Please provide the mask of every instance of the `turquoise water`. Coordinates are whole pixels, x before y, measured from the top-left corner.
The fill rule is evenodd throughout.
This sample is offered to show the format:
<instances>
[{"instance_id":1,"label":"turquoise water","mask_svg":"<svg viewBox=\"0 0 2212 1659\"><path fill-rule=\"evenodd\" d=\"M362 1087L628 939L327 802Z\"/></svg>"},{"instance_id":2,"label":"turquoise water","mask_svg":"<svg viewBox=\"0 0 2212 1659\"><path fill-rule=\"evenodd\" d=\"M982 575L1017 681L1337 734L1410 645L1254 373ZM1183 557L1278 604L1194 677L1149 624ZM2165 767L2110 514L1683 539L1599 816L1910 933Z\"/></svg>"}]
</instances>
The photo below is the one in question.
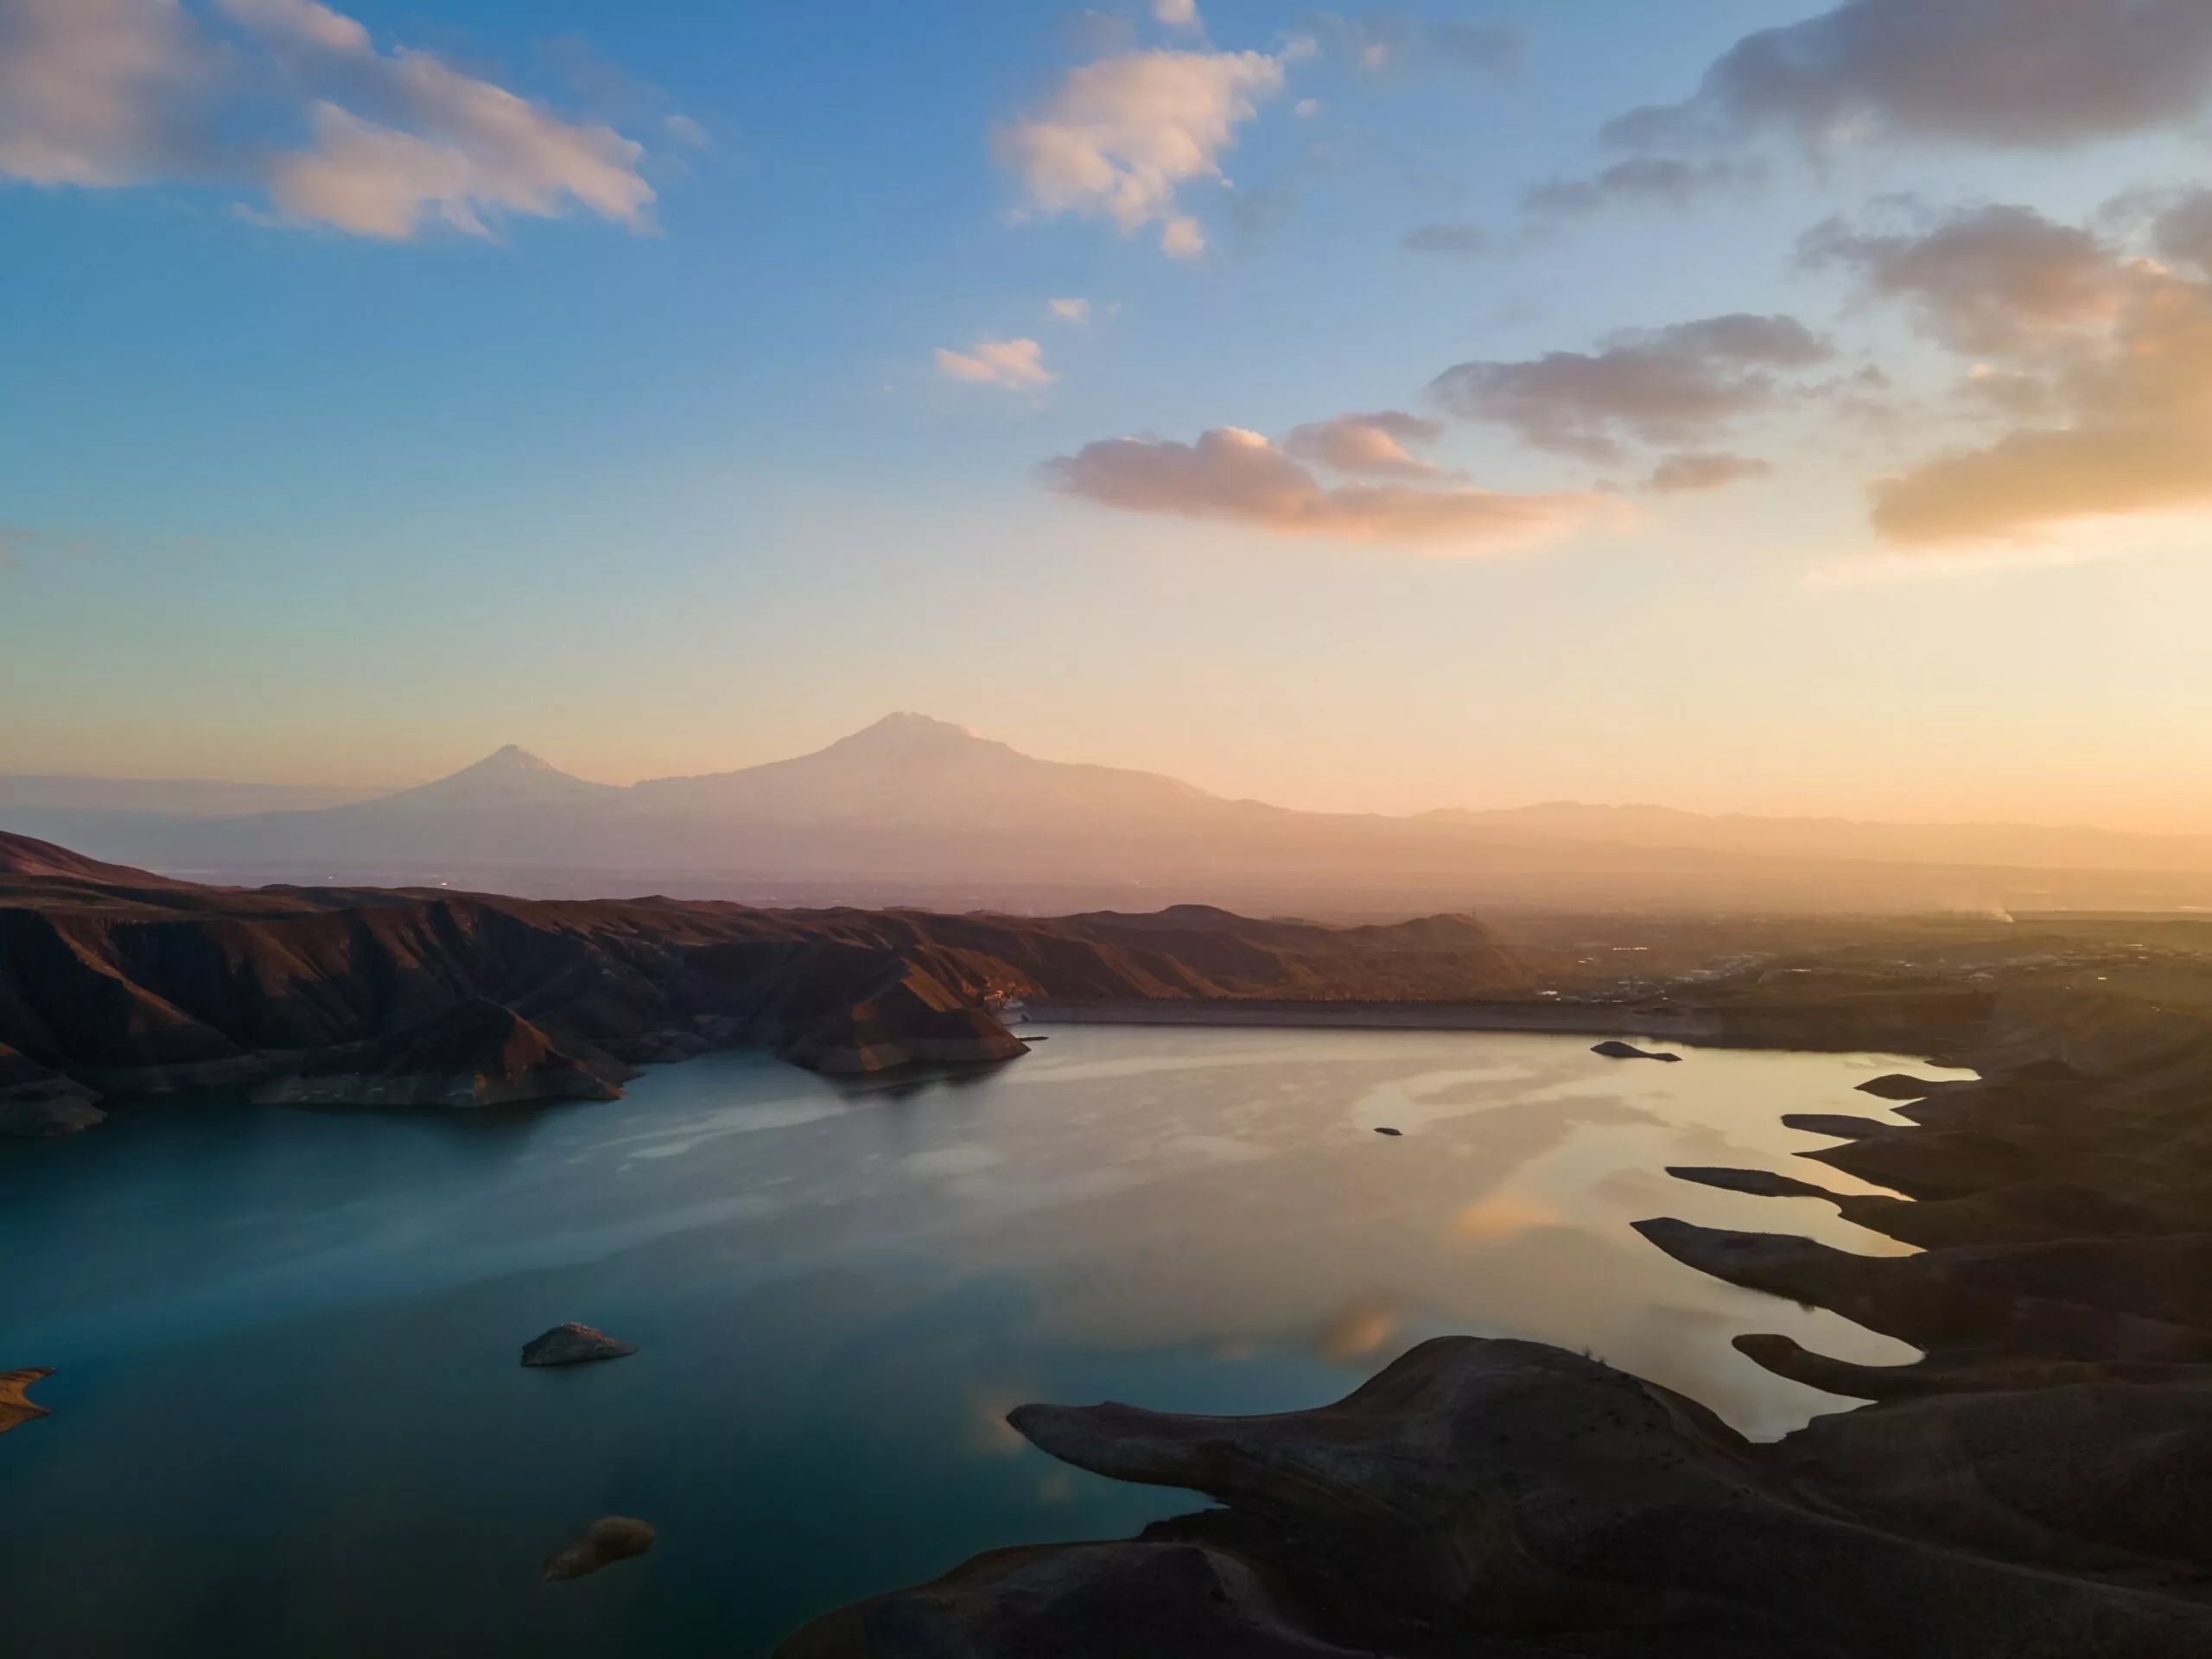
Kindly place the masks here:
<instances>
[{"instance_id":1,"label":"turquoise water","mask_svg":"<svg viewBox=\"0 0 2212 1659\"><path fill-rule=\"evenodd\" d=\"M1860 1250L1896 1250L1813 1202L1759 1200L1669 1180L1669 1162L1789 1167L1817 1139L1780 1128L1783 1111L1883 1111L1852 1087L1896 1058L1700 1052L1676 1066L1596 1058L1585 1039L1483 1034L1056 1027L1033 1056L984 1077L851 1091L754 1054L727 1054L650 1072L622 1102L476 1118L302 1113L202 1098L131 1110L73 1141L0 1144L0 1366L57 1366L36 1395L57 1414L0 1438L0 1603L11 1657L756 1655L810 1615L1012 1542L1123 1535L1198 1500L1100 1481L1034 1453L999 1420L1030 1398L1223 1412L1291 1409L1336 1398L1417 1340L1447 1331L1528 1336L1586 1350L1701 1398L1751 1433L1771 1436L1840 1402L1764 1375L1726 1345L1739 1331L1782 1331L1843 1357L1895 1363L1910 1351L1830 1316L1721 1285L1677 1266L1627 1230L1643 1216L1804 1232ZM539 1585L538 1559L601 1513L642 1516L661 1531L654 1554L577 1584ZM522 1342L571 1319L639 1344L637 1358L561 1373L519 1369ZM1849 1179L1796 1161L1796 1172L1858 1191Z\"/></svg>"}]
</instances>

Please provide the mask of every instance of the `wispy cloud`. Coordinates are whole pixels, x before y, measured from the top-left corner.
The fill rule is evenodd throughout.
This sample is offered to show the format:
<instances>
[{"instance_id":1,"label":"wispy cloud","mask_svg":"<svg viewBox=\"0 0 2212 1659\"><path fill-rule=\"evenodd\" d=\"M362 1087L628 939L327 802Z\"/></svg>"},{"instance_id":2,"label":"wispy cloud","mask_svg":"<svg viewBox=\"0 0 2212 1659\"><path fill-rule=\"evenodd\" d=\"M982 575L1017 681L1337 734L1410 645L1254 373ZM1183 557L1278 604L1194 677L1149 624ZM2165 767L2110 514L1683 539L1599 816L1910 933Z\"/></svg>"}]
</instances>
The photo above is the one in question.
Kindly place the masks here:
<instances>
[{"instance_id":1,"label":"wispy cloud","mask_svg":"<svg viewBox=\"0 0 2212 1659\"><path fill-rule=\"evenodd\" d=\"M1034 391L1056 383L1059 377L1042 365L1040 344L1033 339L979 341L964 353L940 348L936 353L936 363L940 372L956 380L1018 391Z\"/></svg>"},{"instance_id":2,"label":"wispy cloud","mask_svg":"<svg viewBox=\"0 0 2212 1659\"><path fill-rule=\"evenodd\" d=\"M1630 157L1587 177L1548 181L1525 192L1522 207L1532 214L1560 217L1585 216L1617 205L1649 205L1679 209L1688 207L1704 196L1758 182L1765 176L1765 166L1756 159L1744 161L1719 158L1694 162L1669 156Z\"/></svg>"},{"instance_id":3,"label":"wispy cloud","mask_svg":"<svg viewBox=\"0 0 2212 1659\"><path fill-rule=\"evenodd\" d=\"M222 63L190 16L172 0L0 0L0 173L35 184L111 188L166 175L200 175L211 164L213 139L207 104Z\"/></svg>"},{"instance_id":4,"label":"wispy cloud","mask_svg":"<svg viewBox=\"0 0 2212 1659\"><path fill-rule=\"evenodd\" d=\"M1726 454L1684 453L1663 458L1644 481L1643 489L1662 495L1709 491L1772 474L1773 466L1764 460Z\"/></svg>"},{"instance_id":5,"label":"wispy cloud","mask_svg":"<svg viewBox=\"0 0 2212 1659\"><path fill-rule=\"evenodd\" d=\"M1510 79L1522 70L1527 59L1527 39L1520 26L1510 22L1439 20L1424 22L1401 11L1377 10L1351 16L1325 11L1310 15L1304 24L1318 48L1377 75L1437 66L1496 79Z\"/></svg>"},{"instance_id":6,"label":"wispy cloud","mask_svg":"<svg viewBox=\"0 0 2212 1659\"><path fill-rule=\"evenodd\" d=\"M1110 219L1127 234L1157 223L1162 251L1173 257L1194 257L1206 247L1203 228L1179 206L1179 188L1192 180L1220 176L1220 156L1234 143L1236 128L1256 116L1258 105L1281 90L1285 78L1282 60L1255 52L1153 51L1125 53L1076 68L1035 116L1001 130L995 146L1002 162L1020 174L1030 207L1046 213L1073 213Z\"/></svg>"},{"instance_id":7,"label":"wispy cloud","mask_svg":"<svg viewBox=\"0 0 2212 1659\"><path fill-rule=\"evenodd\" d=\"M1299 426L1286 437L1282 448L1291 456L1323 464L1344 474L1415 480L1433 479L1442 470L1434 463L1412 454L1407 446L1426 447L1437 442L1443 433L1442 424L1395 410L1367 414L1347 414L1327 422Z\"/></svg>"},{"instance_id":8,"label":"wispy cloud","mask_svg":"<svg viewBox=\"0 0 2212 1659\"><path fill-rule=\"evenodd\" d=\"M1962 386L2011 425L1991 441L1936 453L1872 486L1874 526L1891 542L1917 547L2036 537L2075 520L2160 515L2212 506L2212 195L2184 196L2149 226L2148 241L2164 258L2155 261L2078 227L2056 224L2022 207L1972 208L1910 234L1866 234L1825 226L1808 244L1814 258L1851 266L1871 293L1909 306L1923 334L1968 359Z\"/></svg>"},{"instance_id":9,"label":"wispy cloud","mask_svg":"<svg viewBox=\"0 0 2212 1659\"><path fill-rule=\"evenodd\" d=\"M1993 145L2043 148L2166 127L2200 116L2212 101L2212 7L2196 0L1849 0L1815 17L1747 35L1710 67L1696 95L1682 104L1644 108L1616 120L1608 130L1615 141L1641 149L1781 130L1818 144L1853 136L1961 140Z\"/></svg>"},{"instance_id":10,"label":"wispy cloud","mask_svg":"<svg viewBox=\"0 0 2212 1659\"><path fill-rule=\"evenodd\" d=\"M1407 232L1401 244L1407 251L1421 254L1471 257L1487 252L1492 245L1492 238L1481 226L1463 222L1446 222L1419 226Z\"/></svg>"},{"instance_id":11,"label":"wispy cloud","mask_svg":"<svg viewBox=\"0 0 2212 1659\"><path fill-rule=\"evenodd\" d=\"M1098 442L1045 464L1044 477L1057 492L1124 512L1233 522L1278 535L1408 545L1441 555L1467 555L1521 548L1569 534L1606 510L1599 498L1576 494L1516 495L1466 487L1420 487L1353 482L1327 486L1306 467L1256 432L1225 426L1205 432L1192 444L1125 437Z\"/></svg>"},{"instance_id":12,"label":"wispy cloud","mask_svg":"<svg viewBox=\"0 0 2212 1659\"><path fill-rule=\"evenodd\" d=\"M607 127L568 121L544 106L416 49L379 50L360 22L312 0L216 0L197 13L175 0L0 0L0 174L38 185L113 188L175 181L264 190L274 212L252 214L264 221L321 225L356 234L404 240L431 222L485 236L501 215L554 217L578 208L636 230L650 229L654 193L639 171L643 147Z\"/></svg>"},{"instance_id":13,"label":"wispy cloud","mask_svg":"<svg viewBox=\"0 0 2212 1659\"><path fill-rule=\"evenodd\" d=\"M1619 461L1630 442L1673 446L1706 441L1740 417L1773 406L1789 393L1788 374L1831 359L1833 349L1795 318L1739 314L1616 335L1595 353L1554 352L1526 362L1472 361L1449 368L1433 383L1432 392L1455 415L1506 426L1535 448L1603 462Z\"/></svg>"}]
</instances>

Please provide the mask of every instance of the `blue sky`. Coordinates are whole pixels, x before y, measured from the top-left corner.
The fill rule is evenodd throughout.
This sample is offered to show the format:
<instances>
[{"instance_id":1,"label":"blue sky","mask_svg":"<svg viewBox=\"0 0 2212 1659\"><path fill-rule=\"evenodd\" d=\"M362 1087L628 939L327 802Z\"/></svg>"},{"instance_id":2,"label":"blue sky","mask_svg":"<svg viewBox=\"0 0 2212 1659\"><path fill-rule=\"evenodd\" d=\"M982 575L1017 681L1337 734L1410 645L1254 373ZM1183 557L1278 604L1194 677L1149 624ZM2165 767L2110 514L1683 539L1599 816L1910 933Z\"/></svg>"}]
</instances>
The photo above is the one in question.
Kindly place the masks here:
<instances>
[{"instance_id":1,"label":"blue sky","mask_svg":"<svg viewBox=\"0 0 2212 1659\"><path fill-rule=\"evenodd\" d=\"M1224 0L1177 27L1151 7L467 3L317 7L301 0L0 0L0 239L10 251L0 324L0 770L411 782L512 740L608 780L740 766L817 746L893 708L924 709L1048 754L1141 766L1292 804L1394 810L1568 796L1734 810L2056 818L2212 829L2212 677L2199 646L2212 438L2184 397L2126 451L2173 454L2154 478L2101 474L2060 501L1930 469L2023 433L2082 439L2165 393L2110 379L2130 340L2196 362L2187 188L2202 171L2212 41L2177 0L2092 0L2107 35L2163 49L2072 65L2066 103L2005 59L2028 0L1436 4L1352 16ZM1110 73L1116 131L1149 141L1170 54L1183 73L1245 77L1206 164L1152 190L1128 227L1036 159L1079 123L1083 76ZM1745 37L1775 28L1817 73L1708 94L1656 143L1600 136L1625 111L1682 103ZM1655 156L1700 172L1694 199L1620 200L1580 215L1529 210L1529 190ZM105 126L26 94L103 68L151 29L176 61L168 80L118 79ZM1733 417L1688 416L1605 353L1634 330L1666 367L1718 375ZM1734 315L1789 319L1813 346L1764 357L1660 330ZM1385 460L1334 471L1338 416L1389 411ZM1659 494L1641 483L1672 455L1744 466L1740 482ZM1869 488L1926 474L1902 536L1870 523ZM472 122L488 106L531 124L520 162ZM1409 251L1421 226L1484 240L1481 251ZM1931 105L1900 66L1935 60L1952 76ZM1839 252L1808 266L1801 238L1834 219ZM2031 232L1971 216L1994 203L2032 210ZM1459 406L1431 385L1471 363ZM1183 219L1205 247L1162 250Z\"/></svg>"}]
</instances>

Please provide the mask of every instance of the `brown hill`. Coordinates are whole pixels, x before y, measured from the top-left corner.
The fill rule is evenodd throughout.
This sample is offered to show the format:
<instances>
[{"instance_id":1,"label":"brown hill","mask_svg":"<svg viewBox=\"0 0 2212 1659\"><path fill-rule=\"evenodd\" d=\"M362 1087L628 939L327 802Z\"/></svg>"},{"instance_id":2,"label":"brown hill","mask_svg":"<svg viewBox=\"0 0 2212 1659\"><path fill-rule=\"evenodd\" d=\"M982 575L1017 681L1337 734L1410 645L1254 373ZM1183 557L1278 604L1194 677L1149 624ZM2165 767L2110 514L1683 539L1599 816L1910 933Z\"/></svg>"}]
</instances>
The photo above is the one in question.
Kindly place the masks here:
<instances>
[{"instance_id":1,"label":"brown hill","mask_svg":"<svg viewBox=\"0 0 2212 1659\"><path fill-rule=\"evenodd\" d=\"M1054 920L854 910L779 912L657 899L558 903L429 891L209 888L111 869L44 844L1 837L14 869L0 904L0 1097L56 1101L242 1084L270 1099L374 1104L476 1103L610 1094L627 1066L755 1042L822 1071L873 1071L911 1064L1003 1061L1026 1051L991 1010L1007 999L1302 998L1451 999L1518 988L1520 970L1474 918L1442 917L1399 926L1337 930L1192 908L1141 917L1103 913Z\"/></svg>"},{"instance_id":2,"label":"brown hill","mask_svg":"<svg viewBox=\"0 0 2212 1659\"><path fill-rule=\"evenodd\" d=\"M0 833L0 892L20 883L88 883L111 887L170 888L184 885L141 869L97 861L56 844L22 836Z\"/></svg>"}]
</instances>

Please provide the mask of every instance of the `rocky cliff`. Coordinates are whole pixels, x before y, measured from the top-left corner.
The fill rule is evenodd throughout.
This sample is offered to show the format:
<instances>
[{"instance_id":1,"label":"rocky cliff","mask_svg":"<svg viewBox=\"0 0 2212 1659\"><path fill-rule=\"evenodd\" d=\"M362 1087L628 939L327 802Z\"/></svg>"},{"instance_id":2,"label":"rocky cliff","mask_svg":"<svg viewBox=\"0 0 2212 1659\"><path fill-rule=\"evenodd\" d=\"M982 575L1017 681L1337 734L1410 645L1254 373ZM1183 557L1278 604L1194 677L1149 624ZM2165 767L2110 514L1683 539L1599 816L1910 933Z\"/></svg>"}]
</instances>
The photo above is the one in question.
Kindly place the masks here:
<instances>
[{"instance_id":1,"label":"rocky cliff","mask_svg":"<svg viewBox=\"0 0 2212 1659\"><path fill-rule=\"evenodd\" d=\"M795 1063L832 1073L1007 1060L1026 1051L991 1009L1014 997L1468 996L1518 985L1517 969L1481 924L1465 916L1348 930L1248 919L1193 906L1141 917L1103 913L1048 920L902 912L776 912L664 899L557 903L423 890L208 888L89 861L47 844L0 836L0 1131L52 1135L97 1122L100 1099L216 1085L248 1086L270 1101L378 1105L488 1105L538 1099L610 1097L632 1067L737 1044L766 1044Z\"/></svg>"}]
</instances>

